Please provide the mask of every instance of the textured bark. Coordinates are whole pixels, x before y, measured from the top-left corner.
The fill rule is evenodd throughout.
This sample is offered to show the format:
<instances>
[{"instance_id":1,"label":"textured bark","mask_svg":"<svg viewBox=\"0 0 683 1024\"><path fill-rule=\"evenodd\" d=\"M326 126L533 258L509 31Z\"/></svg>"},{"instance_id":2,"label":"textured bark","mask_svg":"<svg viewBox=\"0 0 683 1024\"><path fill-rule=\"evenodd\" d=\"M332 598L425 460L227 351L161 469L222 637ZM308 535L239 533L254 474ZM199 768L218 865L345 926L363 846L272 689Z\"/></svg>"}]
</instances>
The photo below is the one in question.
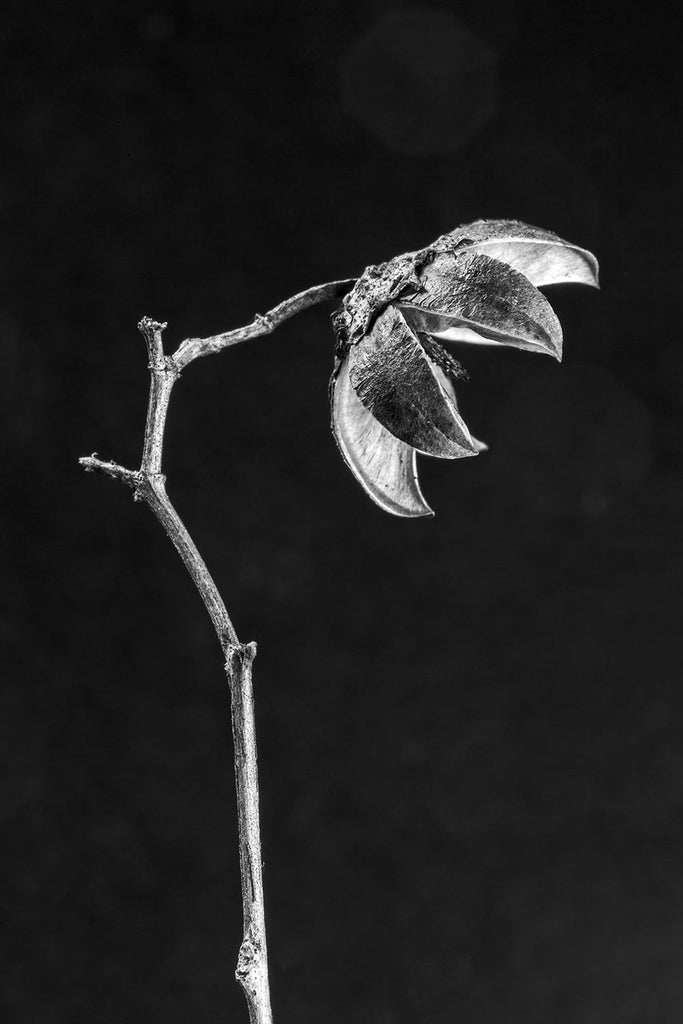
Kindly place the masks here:
<instances>
[{"instance_id":1,"label":"textured bark","mask_svg":"<svg viewBox=\"0 0 683 1024\"><path fill-rule=\"evenodd\" d=\"M78 460L86 471L101 473L131 486L135 499L144 502L154 514L178 552L205 605L222 649L231 695L231 711L234 751L243 911L243 937L238 956L235 976L245 994L251 1024L272 1024L267 951L259 814L259 795L252 671L257 646L240 642L221 595L202 557L167 494L162 466L165 425L173 386L181 371L197 358L220 351L229 346L270 332L286 319L317 303L341 296L354 283L350 280L316 286L289 299L244 327L205 339L186 339L172 356L165 355L162 337L166 325L145 317L138 326L146 341L149 360L150 388L140 470L130 470L114 462L100 459L96 454Z\"/></svg>"},{"instance_id":2,"label":"textured bark","mask_svg":"<svg viewBox=\"0 0 683 1024\"><path fill-rule=\"evenodd\" d=\"M243 989L249 1008L250 1024L267 1024L272 1020L270 1002L259 817L259 794L256 749L256 736L252 680L252 666L256 651L256 644L231 645L228 650L226 668L231 690L231 706L237 793L240 863L241 867L244 932L237 963L236 978Z\"/></svg>"}]
</instances>

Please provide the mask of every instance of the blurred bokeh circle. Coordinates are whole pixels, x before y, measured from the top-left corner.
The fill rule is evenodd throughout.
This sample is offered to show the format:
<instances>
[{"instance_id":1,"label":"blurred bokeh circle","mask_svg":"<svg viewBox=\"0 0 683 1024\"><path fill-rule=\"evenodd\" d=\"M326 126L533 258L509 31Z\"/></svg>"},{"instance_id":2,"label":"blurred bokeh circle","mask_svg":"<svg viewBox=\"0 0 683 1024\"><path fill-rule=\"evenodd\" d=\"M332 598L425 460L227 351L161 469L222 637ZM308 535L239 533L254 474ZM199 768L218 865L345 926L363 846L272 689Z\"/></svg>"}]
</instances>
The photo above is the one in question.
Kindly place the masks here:
<instances>
[{"instance_id":1,"label":"blurred bokeh circle","mask_svg":"<svg viewBox=\"0 0 683 1024\"><path fill-rule=\"evenodd\" d=\"M355 42L343 60L340 71L342 99L345 109L384 146L394 152L409 154L428 154L452 152L464 146L496 111L496 55L492 48L449 11L435 10L392 11L382 17Z\"/></svg>"}]
</instances>

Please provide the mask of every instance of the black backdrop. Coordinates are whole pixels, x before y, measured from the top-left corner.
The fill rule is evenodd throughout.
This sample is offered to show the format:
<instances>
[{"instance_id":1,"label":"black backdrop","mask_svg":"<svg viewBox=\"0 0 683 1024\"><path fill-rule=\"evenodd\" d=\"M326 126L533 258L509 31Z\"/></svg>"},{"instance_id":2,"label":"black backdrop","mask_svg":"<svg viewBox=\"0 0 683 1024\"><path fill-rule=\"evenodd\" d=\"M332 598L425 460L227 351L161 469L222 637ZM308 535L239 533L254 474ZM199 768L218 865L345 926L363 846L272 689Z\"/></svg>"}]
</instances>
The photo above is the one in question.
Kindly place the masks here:
<instances>
[{"instance_id":1,"label":"black backdrop","mask_svg":"<svg viewBox=\"0 0 683 1024\"><path fill-rule=\"evenodd\" d=\"M82 474L75 459L94 450L133 466L138 458L147 387L144 347L134 325L143 313L169 321L168 343L238 325L304 286L352 274L478 216L521 217L596 251L604 289L556 288L551 297L566 329L564 365L517 352L466 351L472 381L460 389L466 419L492 452L460 464L422 460L421 479L437 519L399 522L372 506L341 462L329 431L326 389L333 347L327 309L312 310L264 340L192 365L175 393L168 434L169 489L219 582L242 637L260 642L255 669L273 997L278 1023L677 1024L683 1015L683 730L681 614L683 579L683 358L680 336L681 139L676 116L679 24L606 4L370 3L11 3L4 13L0 402L4 447L1 716L4 1019L21 1023L243 1021L247 1014L232 975L241 926L231 745L220 653L199 600L156 522L119 484Z\"/></svg>"}]
</instances>

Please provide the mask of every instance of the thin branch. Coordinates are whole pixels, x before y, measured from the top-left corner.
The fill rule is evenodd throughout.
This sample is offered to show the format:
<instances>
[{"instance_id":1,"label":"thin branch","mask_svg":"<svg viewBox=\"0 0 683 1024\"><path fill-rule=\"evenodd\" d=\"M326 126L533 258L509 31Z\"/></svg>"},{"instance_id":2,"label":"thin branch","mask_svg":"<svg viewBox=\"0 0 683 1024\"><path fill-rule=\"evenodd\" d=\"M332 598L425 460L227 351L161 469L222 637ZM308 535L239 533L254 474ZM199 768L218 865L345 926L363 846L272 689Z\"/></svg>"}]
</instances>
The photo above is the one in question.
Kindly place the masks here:
<instances>
[{"instance_id":1,"label":"thin branch","mask_svg":"<svg viewBox=\"0 0 683 1024\"><path fill-rule=\"evenodd\" d=\"M230 645L240 643L219 591L204 561L185 526L166 493L164 474L146 474L142 471L132 471L112 462L104 461L94 456L79 458L80 465L88 472L98 472L128 484L133 489L135 500L144 501L154 514L177 550L195 585L204 603L224 653Z\"/></svg>"},{"instance_id":2,"label":"thin branch","mask_svg":"<svg viewBox=\"0 0 683 1024\"><path fill-rule=\"evenodd\" d=\"M148 348L150 376L150 388L141 467L142 472L149 475L161 473L165 425L172 388L179 375L178 371L172 359L164 355L162 335L167 323L159 323L146 316L138 324L138 328L144 336Z\"/></svg>"},{"instance_id":3,"label":"thin branch","mask_svg":"<svg viewBox=\"0 0 683 1024\"><path fill-rule=\"evenodd\" d=\"M139 471L134 471L127 469L112 461L101 460L95 452L92 456L78 458L79 464L83 467L86 472L94 472L102 474L125 483L135 490L140 482L141 476Z\"/></svg>"},{"instance_id":4,"label":"thin branch","mask_svg":"<svg viewBox=\"0 0 683 1024\"><path fill-rule=\"evenodd\" d=\"M143 478L136 491L138 497L146 503L155 515L174 545L198 590L207 610L224 654L228 645L239 643L238 637L219 591L204 561L185 526L166 493L164 476L160 474Z\"/></svg>"},{"instance_id":5,"label":"thin branch","mask_svg":"<svg viewBox=\"0 0 683 1024\"><path fill-rule=\"evenodd\" d=\"M312 306L333 299L340 298L352 287L356 279L352 278L328 283L312 287L285 300L264 315L258 314L250 324L221 334L205 338L189 338L181 343L172 358L178 370L181 371L195 359L218 352L232 345L271 333L286 320Z\"/></svg>"},{"instance_id":6,"label":"thin branch","mask_svg":"<svg viewBox=\"0 0 683 1024\"><path fill-rule=\"evenodd\" d=\"M150 389L140 470L134 471L94 455L79 460L85 471L101 473L131 486L136 500L144 501L154 514L176 548L204 603L222 648L231 695L231 712L234 746L243 913L243 935L235 975L245 994L251 1024L272 1024L269 984L261 853L256 738L251 666L256 653L256 644L241 644L219 591L190 535L166 493L162 462L166 419L173 387L182 370L195 359L221 350L236 343L270 333L282 322L313 305L342 295L355 283L353 279L317 286L285 300L264 316L259 315L248 326L205 339L186 339L172 356L165 355L162 336L166 325L145 316L137 326L145 338L149 357Z\"/></svg>"},{"instance_id":7,"label":"thin branch","mask_svg":"<svg viewBox=\"0 0 683 1024\"><path fill-rule=\"evenodd\" d=\"M256 753L256 740L252 678L252 665L256 652L256 644L234 645L229 649L226 668L231 684L231 708L236 774L239 840L244 930L238 957L236 977L245 994L249 1010L250 1024L269 1024L272 1020L269 989L259 818L259 792Z\"/></svg>"}]
</instances>

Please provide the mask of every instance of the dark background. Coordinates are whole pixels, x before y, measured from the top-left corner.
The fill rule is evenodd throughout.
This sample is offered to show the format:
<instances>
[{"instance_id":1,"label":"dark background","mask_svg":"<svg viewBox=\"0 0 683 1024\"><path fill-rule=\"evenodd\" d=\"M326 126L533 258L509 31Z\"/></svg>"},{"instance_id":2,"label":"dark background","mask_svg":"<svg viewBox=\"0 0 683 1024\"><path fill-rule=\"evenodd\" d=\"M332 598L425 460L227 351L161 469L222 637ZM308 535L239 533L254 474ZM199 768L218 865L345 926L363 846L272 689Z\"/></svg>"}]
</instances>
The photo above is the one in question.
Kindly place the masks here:
<instances>
[{"instance_id":1,"label":"dark background","mask_svg":"<svg viewBox=\"0 0 683 1024\"><path fill-rule=\"evenodd\" d=\"M491 453L459 464L421 459L421 479L436 520L398 521L372 506L341 461L328 428L327 385L334 343L324 306L291 321L271 337L192 365L174 395L168 434L169 490L219 583L242 637L260 642L255 668L273 1000L278 1024L548 1024L677 1024L683 1017L683 645L683 355L680 336L681 138L677 115L680 23L656 18L658 7L597 4L388 3L41 3L16 0L5 8L2 47L0 410L3 432L1 729L4 1019L23 1024L246 1021L246 1010L232 976L241 929L231 742L220 652L201 604L161 529L118 483L82 474L75 459L94 450L134 467L139 457L147 389L144 346L135 326L142 313L169 321L167 343L240 325L295 291L409 250L474 217L521 217L596 251L604 289L559 288L548 292L566 329L564 365L515 351L462 350L473 380L459 389L465 417Z\"/></svg>"}]
</instances>

